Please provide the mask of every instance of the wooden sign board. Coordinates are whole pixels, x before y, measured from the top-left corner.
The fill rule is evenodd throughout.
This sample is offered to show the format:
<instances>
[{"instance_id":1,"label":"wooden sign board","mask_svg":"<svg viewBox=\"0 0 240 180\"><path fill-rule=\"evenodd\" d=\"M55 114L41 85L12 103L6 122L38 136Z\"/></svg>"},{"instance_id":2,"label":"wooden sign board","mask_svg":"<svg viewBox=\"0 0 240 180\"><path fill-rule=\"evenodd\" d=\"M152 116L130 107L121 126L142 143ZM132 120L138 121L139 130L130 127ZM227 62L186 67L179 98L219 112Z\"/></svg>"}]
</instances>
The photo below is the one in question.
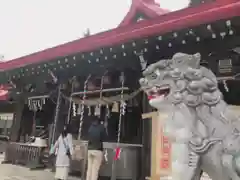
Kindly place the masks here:
<instances>
[{"instance_id":1,"label":"wooden sign board","mask_svg":"<svg viewBox=\"0 0 240 180\"><path fill-rule=\"evenodd\" d=\"M142 115L142 119L151 119L152 121L152 128L151 149L151 179L154 180L158 180L163 176L167 176L172 173L171 172L171 144L166 136L164 135L161 121L162 118L166 118L167 117L158 112L150 112L152 113L147 113Z\"/></svg>"}]
</instances>

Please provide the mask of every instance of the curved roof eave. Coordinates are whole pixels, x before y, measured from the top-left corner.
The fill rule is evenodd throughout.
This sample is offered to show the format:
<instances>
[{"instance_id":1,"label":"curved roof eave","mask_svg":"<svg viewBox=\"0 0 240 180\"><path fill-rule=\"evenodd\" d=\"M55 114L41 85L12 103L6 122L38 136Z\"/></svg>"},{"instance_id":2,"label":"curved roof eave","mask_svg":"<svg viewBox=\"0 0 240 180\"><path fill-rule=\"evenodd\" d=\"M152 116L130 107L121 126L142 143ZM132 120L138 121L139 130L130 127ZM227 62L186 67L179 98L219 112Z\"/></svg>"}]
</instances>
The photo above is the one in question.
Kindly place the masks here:
<instances>
[{"instance_id":1,"label":"curved roof eave","mask_svg":"<svg viewBox=\"0 0 240 180\"><path fill-rule=\"evenodd\" d=\"M136 15L138 11L143 13L145 15L150 19L153 19L170 12L171 11L166 10L161 8L160 5L155 2L155 0L133 0L132 4L129 11L125 17L119 25L118 27L124 26L132 24L132 20Z\"/></svg>"},{"instance_id":2,"label":"curved roof eave","mask_svg":"<svg viewBox=\"0 0 240 180\"><path fill-rule=\"evenodd\" d=\"M154 20L144 21L131 25L121 27L108 31L84 38L80 39L61 45L51 48L32 54L22 57L0 64L0 70L3 71L17 68L26 66L26 65L44 62L52 60L58 57L74 54L81 52L85 52L92 51L99 48L109 46L126 42L134 39L141 38L156 34L161 34L186 28L216 21L222 19L226 19L238 16L240 16L240 1L227 4L212 3L196 7L188 8L178 11L166 14Z\"/></svg>"}]
</instances>

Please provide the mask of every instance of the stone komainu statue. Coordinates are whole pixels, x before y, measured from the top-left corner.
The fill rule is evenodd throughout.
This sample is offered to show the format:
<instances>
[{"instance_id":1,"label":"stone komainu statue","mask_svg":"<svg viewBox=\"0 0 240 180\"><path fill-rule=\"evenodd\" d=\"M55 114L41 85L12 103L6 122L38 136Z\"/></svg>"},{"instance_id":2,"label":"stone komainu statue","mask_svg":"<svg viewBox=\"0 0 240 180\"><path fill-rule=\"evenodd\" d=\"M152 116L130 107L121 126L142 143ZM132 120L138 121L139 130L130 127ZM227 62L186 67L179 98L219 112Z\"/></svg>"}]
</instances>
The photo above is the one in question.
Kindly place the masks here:
<instances>
[{"instance_id":1,"label":"stone komainu statue","mask_svg":"<svg viewBox=\"0 0 240 180\"><path fill-rule=\"evenodd\" d=\"M216 76L208 69L200 65L200 61L201 57L199 53L192 55L181 53L176 53L172 59L160 60L159 62L149 65L143 73L144 77L140 79L140 84L145 92L148 96L150 105L156 108L161 112L167 113L168 117L164 122L164 128L165 132L169 137L172 142L172 175L173 180L200 180L203 171L207 173L212 180L240 180L240 120L231 111L222 98L222 94L218 88Z\"/></svg>"}]
</instances>

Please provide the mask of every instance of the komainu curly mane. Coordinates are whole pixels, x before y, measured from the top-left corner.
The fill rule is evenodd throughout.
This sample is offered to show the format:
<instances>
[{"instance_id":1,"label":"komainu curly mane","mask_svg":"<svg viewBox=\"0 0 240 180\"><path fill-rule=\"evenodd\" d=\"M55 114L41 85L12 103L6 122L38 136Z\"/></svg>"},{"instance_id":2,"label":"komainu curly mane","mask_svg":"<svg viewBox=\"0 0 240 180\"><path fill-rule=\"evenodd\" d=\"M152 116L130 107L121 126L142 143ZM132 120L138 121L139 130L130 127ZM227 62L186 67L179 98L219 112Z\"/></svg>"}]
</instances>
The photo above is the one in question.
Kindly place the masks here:
<instances>
[{"instance_id":1,"label":"komainu curly mane","mask_svg":"<svg viewBox=\"0 0 240 180\"><path fill-rule=\"evenodd\" d=\"M217 119L228 125L229 121L233 122L238 119L230 113L219 89L216 77L210 70L200 65L200 54L189 55L181 53L176 53L172 59L166 60L162 60L154 64L152 64L143 72L144 78L139 81L143 89L145 90L149 97L154 96L162 96L161 91L162 89L164 99L161 103L176 105L181 104L185 104L187 107L195 110L198 117L203 123L207 121L212 118ZM153 106L159 109L158 104L157 107L153 101ZM165 87L169 88L169 92L165 91ZM150 97L150 105L153 100L152 101Z\"/></svg>"}]
</instances>

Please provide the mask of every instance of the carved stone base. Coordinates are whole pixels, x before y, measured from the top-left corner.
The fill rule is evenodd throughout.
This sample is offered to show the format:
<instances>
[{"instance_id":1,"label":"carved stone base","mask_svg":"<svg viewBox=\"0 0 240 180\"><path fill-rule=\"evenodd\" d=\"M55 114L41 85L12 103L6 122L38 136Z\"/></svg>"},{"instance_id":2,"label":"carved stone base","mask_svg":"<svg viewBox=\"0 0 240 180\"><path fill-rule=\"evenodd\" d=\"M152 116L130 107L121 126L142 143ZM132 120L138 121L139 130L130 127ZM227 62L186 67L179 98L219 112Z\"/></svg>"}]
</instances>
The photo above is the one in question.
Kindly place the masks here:
<instances>
[{"instance_id":1,"label":"carved stone base","mask_svg":"<svg viewBox=\"0 0 240 180\"><path fill-rule=\"evenodd\" d=\"M206 173L204 173L201 179L202 180L211 180Z\"/></svg>"}]
</instances>

